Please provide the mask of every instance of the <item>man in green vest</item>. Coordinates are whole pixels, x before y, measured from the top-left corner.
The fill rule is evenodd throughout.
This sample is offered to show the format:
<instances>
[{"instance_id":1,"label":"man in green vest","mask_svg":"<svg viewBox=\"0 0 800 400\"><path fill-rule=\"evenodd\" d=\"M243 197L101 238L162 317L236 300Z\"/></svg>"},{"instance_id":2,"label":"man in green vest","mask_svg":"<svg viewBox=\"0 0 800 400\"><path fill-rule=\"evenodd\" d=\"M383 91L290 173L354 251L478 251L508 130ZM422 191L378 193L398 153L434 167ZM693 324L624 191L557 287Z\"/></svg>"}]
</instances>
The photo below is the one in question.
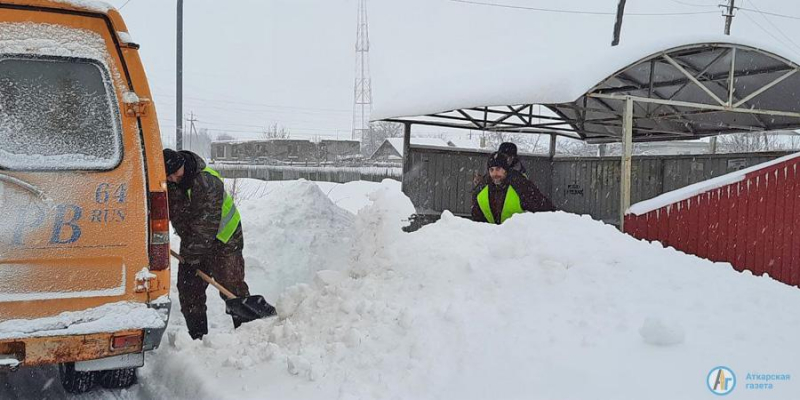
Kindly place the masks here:
<instances>
[{"instance_id":1,"label":"man in green vest","mask_svg":"<svg viewBox=\"0 0 800 400\"><path fill-rule=\"evenodd\" d=\"M201 157L189 151L176 151L167 148L163 152L168 183L170 222L181 240L180 253L184 261L179 266L177 284L182 313L185 318L190 336L198 340L208 333L206 309L206 282L195 274L198 269L209 275L226 288L239 297L249 296L249 289L244 280L245 268L242 252L244 245L239 213L230 195L225 192L223 181L218 173L206 165ZM242 323L232 315L234 328Z\"/></svg>"},{"instance_id":2,"label":"man in green vest","mask_svg":"<svg viewBox=\"0 0 800 400\"><path fill-rule=\"evenodd\" d=\"M473 198L472 215L473 220L480 222L487 222L495 224L501 224L515 214L524 212L555 211L554 207L548 198L543 195L534 184L519 172L509 167L507 155L498 152L490 154L487 164L488 173L481 183L476 187Z\"/></svg>"}]
</instances>

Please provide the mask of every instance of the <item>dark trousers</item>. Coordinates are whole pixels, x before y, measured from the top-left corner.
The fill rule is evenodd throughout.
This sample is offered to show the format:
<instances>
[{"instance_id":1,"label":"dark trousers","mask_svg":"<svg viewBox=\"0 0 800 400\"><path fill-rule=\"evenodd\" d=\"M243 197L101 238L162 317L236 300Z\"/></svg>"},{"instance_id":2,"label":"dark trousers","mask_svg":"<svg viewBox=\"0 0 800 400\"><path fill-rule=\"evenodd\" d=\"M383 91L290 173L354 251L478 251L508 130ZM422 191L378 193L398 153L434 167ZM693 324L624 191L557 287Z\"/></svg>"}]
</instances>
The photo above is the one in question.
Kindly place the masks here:
<instances>
[{"instance_id":1,"label":"dark trousers","mask_svg":"<svg viewBox=\"0 0 800 400\"><path fill-rule=\"evenodd\" d=\"M244 280L244 260L241 251L231 254L215 254L202 258L199 264L179 264L177 288L178 288L181 311L186 321L190 336L194 339L199 339L208 332L206 297L206 290L209 284L196 275L196 270L199 269L215 279L219 283L238 297L245 297L250 295L248 286ZM238 327L241 323L236 317L232 316L234 327ZM220 296L223 300L227 298L220 293Z\"/></svg>"}]
</instances>

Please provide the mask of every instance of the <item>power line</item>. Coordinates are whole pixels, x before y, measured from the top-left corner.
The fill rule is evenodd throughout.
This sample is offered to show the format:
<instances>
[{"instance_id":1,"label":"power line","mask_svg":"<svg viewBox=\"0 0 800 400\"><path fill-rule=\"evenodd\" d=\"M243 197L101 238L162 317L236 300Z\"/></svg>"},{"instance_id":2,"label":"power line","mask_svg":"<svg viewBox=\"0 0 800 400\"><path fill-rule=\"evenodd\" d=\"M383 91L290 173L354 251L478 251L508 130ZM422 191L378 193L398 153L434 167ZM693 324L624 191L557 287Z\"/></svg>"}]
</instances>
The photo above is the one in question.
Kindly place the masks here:
<instances>
[{"instance_id":1,"label":"power line","mask_svg":"<svg viewBox=\"0 0 800 400\"><path fill-rule=\"evenodd\" d=\"M711 7L716 8L720 5L716 4L701 4L691 3L683 1L677 0L669 0L674 3L686 6L695 7Z\"/></svg>"},{"instance_id":2,"label":"power line","mask_svg":"<svg viewBox=\"0 0 800 400\"><path fill-rule=\"evenodd\" d=\"M132 0L127 0L123 5L118 8L118 10L122 10L122 8L123 8Z\"/></svg>"},{"instance_id":3,"label":"power line","mask_svg":"<svg viewBox=\"0 0 800 400\"><path fill-rule=\"evenodd\" d=\"M244 109L232 107L224 107L202 104L192 104L192 108L203 110L217 110L228 113L234 113L245 117L249 119L259 119L270 118L274 119L291 118L296 118L322 120L340 120L344 119L335 115L330 115L323 113L304 111L278 110L266 110ZM174 103L161 102L162 105L168 105Z\"/></svg>"},{"instance_id":4,"label":"power line","mask_svg":"<svg viewBox=\"0 0 800 400\"><path fill-rule=\"evenodd\" d=\"M800 16L795 16L765 11L761 11L756 9L745 8L741 7L737 7L739 10L749 12L755 12L772 16L796 20L800 20Z\"/></svg>"},{"instance_id":5,"label":"power line","mask_svg":"<svg viewBox=\"0 0 800 400\"><path fill-rule=\"evenodd\" d=\"M782 40L778 37L773 34L768 30L766 29L754 19L748 15L747 14L743 14L746 18L752 22L760 29L777 41L781 43L789 49L789 50L798 55L800 55L800 53L799 53L790 46L787 45L785 41Z\"/></svg>"},{"instance_id":6,"label":"power line","mask_svg":"<svg viewBox=\"0 0 800 400\"><path fill-rule=\"evenodd\" d=\"M340 128L338 129L316 129L302 128L304 129L296 128L286 128L290 130L290 134L293 135L303 134L310 135L307 131L314 131L331 132L327 134L312 133L314 135L331 136L335 136L337 131L349 131L349 128L345 129ZM261 135L265 132L262 130L236 130L220 128L208 128L202 127L200 128L210 132L233 133L239 133L256 134ZM162 125L158 125L162 128L174 128L176 125Z\"/></svg>"},{"instance_id":7,"label":"power line","mask_svg":"<svg viewBox=\"0 0 800 400\"><path fill-rule=\"evenodd\" d=\"M211 99L196 97L184 96L184 99L188 99L205 102L216 103L234 104L255 106L267 108L273 108L291 110L336 113L351 113L353 110L305 107L287 106L272 105L268 104L236 101L231 101ZM174 95L155 93L157 96L166 97L177 97Z\"/></svg>"},{"instance_id":8,"label":"power line","mask_svg":"<svg viewBox=\"0 0 800 400\"><path fill-rule=\"evenodd\" d=\"M245 124L220 121L210 121L195 119L193 115L189 122L197 122L198 126L205 128L205 125L222 126L248 127L262 129L259 131L243 131L246 132L253 132L258 133L262 132L266 125ZM308 127L298 127L284 126L290 130L324 131L339 130L349 130L349 128L330 128ZM159 118L160 121L166 121L175 122L175 119L163 118ZM222 129L213 129L217 131Z\"/></svg>"},{"instance_id":9,"label":"power line","mask_svg":"<svg viewBox=\"0 0 800 400\"><path fill-rule=\"evenodd\" d=\"M617 15L613 12L587 11L539 8L535 7L519 6L506 4L481 2L468 0L447 0L447 1L466 4L503 8L523 10L567 14L590 15ZM689 15L712 14L717 14L719 11L700 11L696 12L682 12L660 13L626 13L626 16L668 16Z\"/></svg>"},{"instance_id":10,"label":"power line","mask_svg":"<svg viewBox=\"0 0 800 400\"><path fill-rule=\"evenodd\" d=\"M762 17L766 21L780 34L793 45L798 49L800 49L800 45L799 45L792 39L787 35L762 12L754 2L751 0L749 2L758 12Z\"/></svg>"}]
</instances>

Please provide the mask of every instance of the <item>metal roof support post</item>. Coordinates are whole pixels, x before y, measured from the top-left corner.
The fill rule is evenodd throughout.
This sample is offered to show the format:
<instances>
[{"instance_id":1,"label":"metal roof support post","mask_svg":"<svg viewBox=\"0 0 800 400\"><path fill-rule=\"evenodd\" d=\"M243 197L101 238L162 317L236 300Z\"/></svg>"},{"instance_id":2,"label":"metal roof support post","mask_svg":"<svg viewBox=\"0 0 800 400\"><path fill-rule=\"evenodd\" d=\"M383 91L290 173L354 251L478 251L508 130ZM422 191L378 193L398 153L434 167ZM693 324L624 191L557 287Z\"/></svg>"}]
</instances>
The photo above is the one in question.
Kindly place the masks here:
<instances>
[{"instance_id":1,"label":"metal roof support post","mask_svg":"<svg viewBox=\"0 0 800 400\"><path fill-rule=\"evenodd\" d=\"M401 182L401 190L406 194L407 179L411 179L409 178L408 173L411 167L410 143L411 135L411 128L412 124L408 122L404 123L403 157L402 175Z\"/></svg>"},{"instance_id":2,"label":"metal roof support post","mask_svg":"<svg viewBox=\"0 0 800 400\"><path fill-rule=\"evenodd\" d=\"M626 210L630 207L631 197L630 191L631 187L632 144L633 130L633 108L634 100L629 96L625 96L625 107L623 115L623 128L621 168L620 185L621 191L619 217L619 229L624 232L624 218Z\"/></svg>"},{"instance_id":3,"label":"metal roof support post","mask_svg":"<svg viewBox=\"0 0 800 400\"><path fill-rule=\"evenodd\" d=\"M550 136L549 153L549 157L551 161L554 159L556 152L557 136L552 134Z\"/></svg>"}]
</instances>

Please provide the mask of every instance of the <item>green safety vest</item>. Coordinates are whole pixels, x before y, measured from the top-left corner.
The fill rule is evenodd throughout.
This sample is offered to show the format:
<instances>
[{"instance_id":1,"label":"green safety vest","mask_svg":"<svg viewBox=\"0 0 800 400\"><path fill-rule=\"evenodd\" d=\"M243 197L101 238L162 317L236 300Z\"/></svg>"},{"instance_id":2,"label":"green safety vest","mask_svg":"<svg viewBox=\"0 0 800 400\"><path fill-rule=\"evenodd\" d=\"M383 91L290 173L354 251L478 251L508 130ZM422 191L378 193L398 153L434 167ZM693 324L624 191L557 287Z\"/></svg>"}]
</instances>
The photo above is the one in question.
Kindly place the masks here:
<instances>
[{"instance_id":1,"label":"green safety vest","mask_svg":"<svg viewBox=\"0 0 800 400\"><path fill-rule=\"evenodd\" d=\"M219 226L216 237L220 241L227 244L230 239L235 232L241 220L240 215L235 205L232 197L226 192L224 192L224 199L221 212L221 217ZM222 178L218 172L206 166L202 171L211 174L222 181ZM191 200L191 188L186 192Z\"/></svg>"},{"instance_id":2,"label":"green safety vest","mask_svg":"<svg viewBox=\"0 0 800 400\"><path fill-rule=\"evenodd\" d=\"M506 194L503 207L501 213L501 219L500 223L504 222L513 215L525 212L522 208L519 196L513 187L509 184ZM489 188L487 184L480 192L477 197L479 206L487 221L493 224L496 224L491 208L489 198Z\"/></svg>"}]
</instances>

